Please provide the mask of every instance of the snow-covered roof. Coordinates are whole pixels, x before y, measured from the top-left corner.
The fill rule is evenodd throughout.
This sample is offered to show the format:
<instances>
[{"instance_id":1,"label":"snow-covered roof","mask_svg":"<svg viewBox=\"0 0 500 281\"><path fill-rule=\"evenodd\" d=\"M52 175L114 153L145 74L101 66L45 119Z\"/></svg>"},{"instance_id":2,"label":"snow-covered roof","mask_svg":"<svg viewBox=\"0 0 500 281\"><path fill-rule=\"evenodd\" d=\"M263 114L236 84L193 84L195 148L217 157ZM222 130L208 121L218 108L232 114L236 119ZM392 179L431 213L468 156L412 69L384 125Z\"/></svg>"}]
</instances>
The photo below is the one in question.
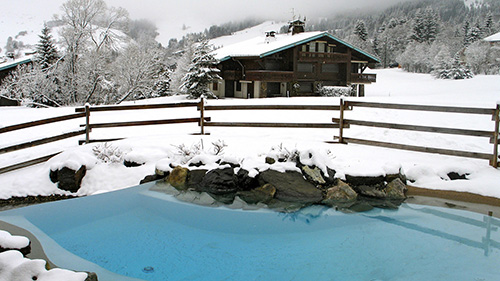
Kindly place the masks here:
<instances>
[{"instance_id":1,"label":"snow-covered roof","mask_svg":"<svg viewBox=\"0 0 500 281\"><path fill-rule=\"evenodd\" d=\"M32 61L33 55L29 55L31 56L24 56L20 58L13 60L9 60L0 64L0 71L4 71L3 70L12 68L18 65L24 64L28 63Z\"/></svg>"},{"instance_id":2,"label":"snow-covered roof","mask_svg":"<svg viewBox=\"0 0 500 281\"><path fill-rule=\"evenodd\" d=\"M484 41L493 42L499 42L500 40L500 32L499 32L495 34L494 34L483 39Z\"/></svg>"},{"instance_id":3,"label":"snow-covered roof","mask_svg":"<svg viewBox=\"0 0 500 281\"><path fill-rule=\"evenodd\" d=\"M311 41L324 37L328 37L355 50L356 51L372 60L380 63L379 59L372 55L341 40L326 32L314 31L316 32L306 32L293 35L289 34L276 34L275 38L270 38L266 39L265 35L260 36L244 41L223 47L214 51L215 58L221 61L224 61L232 57L259 57L261 58Z\"/></svg>"}]
</instances>

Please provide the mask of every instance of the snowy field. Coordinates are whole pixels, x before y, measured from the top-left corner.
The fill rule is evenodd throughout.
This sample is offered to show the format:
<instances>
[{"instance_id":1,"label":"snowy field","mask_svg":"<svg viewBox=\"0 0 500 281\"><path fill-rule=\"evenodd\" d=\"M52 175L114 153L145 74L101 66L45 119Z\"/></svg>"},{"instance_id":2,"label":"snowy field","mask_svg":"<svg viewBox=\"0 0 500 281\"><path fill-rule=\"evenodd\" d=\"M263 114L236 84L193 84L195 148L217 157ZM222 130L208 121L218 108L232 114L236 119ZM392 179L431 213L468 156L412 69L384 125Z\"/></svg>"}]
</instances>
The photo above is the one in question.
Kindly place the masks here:
<instances>
[{"instance_id":1,"label":"snowy field","mask_svg":"<svg viewBox=\"0 0 500 281\"><path fill-rule=\"evenodd\" d=\"M85 163L89 169L78 195L88 195L120 189L136 185L147 175L153 174L156 166L163 159L181 162L177 147L183 144L188 147L199 145L208 153L213 142L222 141L227 145L224 150L224 157L240 160L245 168L261 167L265 156L280 147L290 150L311 151L323 162L336 170L338 177L343 177L346 173L364 175L384 173L401 167L410 179L416 180L412 185L432 189L466 191L500 198L500 171L489 166L489 161L397 150L351 144L347 145L325 143L338 134L338 129L292 129L207 127L210 136L193 135L200 130L197 124L180 124L106 129L94 129L90 138L106 138L127 137L127 139L111 143L128 159L147 163L141 167L127 168L120 164L106 164L97 160L91 149L99 144L77 146L78 141L82 136L32 148L0 155L0 167L43 156L61 150L65 152L43 164L0 175L0 199L16 196L63 194L49 179L49 170L63 165L76 166ZM398 69L366 71L377 74L377 83L366 87L366 97L349 99L375 102L460 106L494 108L500 98L500 76L477 76L472 79L455 81L437 80L426 74L410 74ZM352 126L343 133L347 137L492 154L493 148L487 138L469 137ZM494 125L490 116L357 108L345 113L345 118L420 125L493 131ZM318 111L206 111L213 121L270 122L303 122L330 123L332 117L338 117L338 112ZM91 123L103 122L198 117L200 113L194 108L180 108L98 113L91 113ZM78 119L31 129L26 129L0 135L0 148L79 129L84 120ZM0 127L40 119L74 113L74 108L70 107L50 109L12 108L0 108ZM339 98L310 97L306 98L280 98L247 100L229 99L208 101L208 105L235 104L306 104L339 105ZM185 102L185 96L175 96L136 103L162 103ZM468 180L449 181L446 176L448 172L468 173Z\"/></svg>"}]
</instances>

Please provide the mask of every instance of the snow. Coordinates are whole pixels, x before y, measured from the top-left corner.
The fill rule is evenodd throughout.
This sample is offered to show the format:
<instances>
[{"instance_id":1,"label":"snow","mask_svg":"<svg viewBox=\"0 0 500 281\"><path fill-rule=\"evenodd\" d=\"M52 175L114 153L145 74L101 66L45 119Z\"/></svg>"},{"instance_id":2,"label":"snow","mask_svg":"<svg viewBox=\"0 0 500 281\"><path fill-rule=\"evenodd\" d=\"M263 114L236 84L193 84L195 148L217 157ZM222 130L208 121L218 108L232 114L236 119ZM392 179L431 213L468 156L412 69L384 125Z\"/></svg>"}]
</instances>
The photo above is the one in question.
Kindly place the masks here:
<instances>
[{"instance_id":1,"label":"snow","mask_svg":"<svg viewBox=\"0 0 500 281\"><path fill-rule=\"evenodd\" d=\"M10 233L6 231L0 230L0 247L4 249L21 249L27 247L30 243L28 238L21 236L14 236L10 234Z\"/></svg>"},{"instance_id":2,"label":"snow","mask_svg":"<svg viewBox=\"0 0 500 281\"><path fill-rule=\"evenodd\" d=\"M267 21L260 24L234 33L230 35L224 36L219 37L214 39L211 39L209 43L215 47L215 48L219 48L237 43L247 40L247 39L261 36L265 34L265 32L274 31L278 32L282 26L289 24L286 22L281 22Z\"/></svg>"},{"instance_id":3,"label":"snow","mask_svg":"<svg viewBox=\"0 0 500 281\"><path fill-rule=\"evenodd\" d=\"M57 269L45 270L46 261L37 259L31 260L23 257L20 251L13 250L0 253L0 281L10 281L14 280L23 281L33 280L44 281L83 281L87 278L87 274L82 272L77 272L61 269Z\"/></svg>"},{"instance_id":4,"label":"snow","mask_svg":"<svg viewBox=\"0 0 500 281\"><path fill-rule=\"evenodd\" d=\"M296 168L288 162L271 165L265 163L265 156L275 157L281 153L297 151L306 164L318 166L324 173L327 166L337 171L336 177L343 178L345 174L366 175L379 175L395 173L400 169L413 181L412 185L432 189L463 191L500 198L500 171L489 166L488 161L351 144L326 144L339 134L337 129L302 129L209 127L205 129L210 135L200 136L198 124L175 124L154 126L94 129L90 138L128 138L109 143L120 150L124 159L145 164L139 167L128 168L119 163L104 163L93 154L93 148L99 144L77 146L79 137L0 155L0 168L59 151L65 151L45 163L0 175L0 198L31 195L67 194L49 180L49 170L67 166L75 169L84 164L88 169L81 188L76 195L89 195L116 190L136 185L147 175L155 174L155 169L170 171L172 165L187 165L199 162L208 163L210 168L216 167L213 162L220 158L232 163L239 162L241 168L249 171L251 176L269 168L284 171ZM500 97L499 76L480 76L460 81L438 80L429 75L407 73L398 69L366 70L377 75L377 83L366 86L366 98L345 98L347 99L388 103L401 103L494 108ZM345 118L409 124L494 131L494 123L489 116L467 114L424 112L405 110L388 110L368 108L355 108L345 112ZM353 126L343 132L348 137L492 154L493 148L488 139L482 138ZM334 117L338 117L338 112L320 111L246 111L206 111L205 116L211 117L213 121L254 122L304 122L327 123ZM198 117L200 113L194 108L173 108L136 111L92 112L90 122L100 123L104 122ZM3 134L0 143L1 147L78 129L83 120L76 119L32 129L25 129ZM75 108L36 109L21 107L0 108L0 118L2 126L73 113ZM245 100L241 99L207 100L207 105L254 104L301 104L338 105L341 99L330 97L301 97ZM185 96L175 96L136 102L137 103L187 102ZM468 180L449 181L447 175L450 171L467 174ZM223 142L223 152L214 157L214 144ZM188 157L179 150L183 145L186 151L196 151Z\"/></svg>"},{"instance_id":5,"label":"snow","mask_svg":"<svg viewBox=\"0 0 500 281\"><path fill-rule=\"evenodd\" d=\"M214 51L215 59L222 60L227 57L251 57L260 56L271 51L277 50L309 39L314 38L322 34L327 34L324 32L305 32L294 35L288 34L276 34L276 40L272 41L265 41L265 34L244 41L223 47Z\"/></svg>"},{"instance_id":6,"label":"snow","mask_svg":"<svg viewBox=\"0 0 500 281\"><path fill-rule=\"evenodd\" d=\"M500 40L500 32L496 33L483 39L484 41L493 42L499 42Z\"/></svg>"}]
</instances>

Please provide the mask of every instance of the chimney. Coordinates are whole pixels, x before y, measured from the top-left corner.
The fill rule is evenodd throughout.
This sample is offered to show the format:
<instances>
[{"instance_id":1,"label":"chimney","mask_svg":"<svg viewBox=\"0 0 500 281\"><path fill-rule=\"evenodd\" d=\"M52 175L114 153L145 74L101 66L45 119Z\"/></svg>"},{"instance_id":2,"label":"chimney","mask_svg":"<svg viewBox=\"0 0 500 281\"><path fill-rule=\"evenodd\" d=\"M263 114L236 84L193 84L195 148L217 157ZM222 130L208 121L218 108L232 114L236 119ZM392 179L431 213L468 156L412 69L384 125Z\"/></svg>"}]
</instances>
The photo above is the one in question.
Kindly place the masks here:
<instances>
[{"instance_id":1,"label":"chimney","mask_svg":"<svg viewBox=\"0 0 500 281\"><path fill-rule=\"evenodd\" d=\"M300 33L305 32L305 17L303 21L299 19L295 20L289 22L289 31L291 31L293 36L294 35Z\"/></svg>"}]
</instances>

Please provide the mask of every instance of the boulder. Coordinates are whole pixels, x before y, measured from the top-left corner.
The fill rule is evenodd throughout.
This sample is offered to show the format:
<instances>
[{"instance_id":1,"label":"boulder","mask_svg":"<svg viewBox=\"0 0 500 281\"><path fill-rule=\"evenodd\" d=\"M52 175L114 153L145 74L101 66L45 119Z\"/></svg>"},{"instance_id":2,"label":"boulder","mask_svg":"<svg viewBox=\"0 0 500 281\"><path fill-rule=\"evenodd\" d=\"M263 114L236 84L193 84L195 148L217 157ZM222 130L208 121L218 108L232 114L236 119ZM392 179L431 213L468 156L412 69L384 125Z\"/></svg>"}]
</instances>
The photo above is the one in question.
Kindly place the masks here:
<instances>
[{"instance_id":1,"label":"boulder","mask_svg":"<svg viewBox=\"0 0 500 281\"><path fill-rule=\"evenodd\" d=\"M259 174L259 182L262 186L268 183L274 186L276 190L275 198L282 201L289 202L306 203L304 204L315 203L322 201L323 197L321 190L317 189L313 184L305 180L302 174L296 171L288 171L284 173L272 170L267 170Z\"/></svg>"},{"instance_id":2,"label":"boulder","mask_svg":"<svg viewBox=\"0 0 500 281\"><path fill-rule=\"evenodd\" d=\"M167 182L173 186L178 189L186 189L186 181L189 171L187 168L184 168L180 166L177 166L172 170L167 179Z\"/></svg>"},{"instance_id":3,"label":"boulder","mask_svg":"<svg viewBox=\"0 0 500 281\"><path fill-rule=\"evenodd\" d=\"M369 197L380 198L382 199L387 197L386 196L385 185L383 184L379 184L375 185L367 185L353 186L353 188L358 194Z\"/></svg>"},{"instance_id":4,"label":"boulder","mask_svg":"<svg viewBox=\"0 0 500 281\"><path fill-rule=\"evenodd\" d=\"M160 180L165 178L167 176L162 176L155 174L153 175L148 175L143 178L140 182L139 184L144 184L146 183L155 181Z\"/></svg>"},{"instance_id":5,"label":"boulder","mask_svg":"<svg viewBox=\"0 0 500 281\"><path fill-rule=\"evenodd\" d=\"M312 168L308 166L302 166L301 170L306 179L313 183L317 185L325 185L326 183L325 179L323 178L321 170L317 167L314 167Z\"/></svg>"},{"instance_id":6,"label":"boulder","mask_svg":"<svg viewBox=\"0 0 500 281\"><path fill-rule=\"evenodd\" d=\"M244 201L249 204L266 203L273 199L275 194L276 194L276 189L273 185L269 184L265 184L264 186L256 188L252 190L246 191L241 191L237 193L237 196L241 198Z\"/></svg>"},{"instance_id":7,"label":"boulder","mask_svg":"<svg viewBox=\"0 0 500 281\"><path fill-rule=\"evenodd\" d=\"M402 200L406 199L406 195L405 194L407 190L407 188L405 184L398 178L396 178L396 179L389 183L386 188L386 199Z\"/></svg>"},{"instance_id":8,"label":"boulder","mask_svg":"<svg viewBox=\"0 0 500 281\"><path fill-rule=\"evenodd\" d=\"M467 180L467 176L470 175L466 173L464 174L460 174L456 172L451 172L447 174L448 178L451 180Z\"/></svg>"},{"instance_id":9,"label":"boulder","mask_svg":"<svg viewBox=\"0 0 500 281\"><path fill-rule=\"evenodd\" d=\"M206 174L208 170L202 169L198 170L194 170L190 171L188 175L186 184L187 188L196 189L194 190L199 190L204 177Z\"/></svg>"},{"instance_id":10,"label":"boulder","mask_svg":"<svg viewBox=\"0 0 500 281\"><path fill-rule=\"evenodd\" d=\"M323 204L330 206L334 206L338 203L344 203L356 201L358 194L347 184L342 181L339 180L337 184L335 186L328 189L327 190L326 196L324 200L323 199Z\"/></svg>"},{"instance_id":11,"label":"boulder","mask_svg":"<svg viewBox=\"0 0 500 281\"><path fill-rule=\"evenodd\" d=\"M249 171L248 171L244 169L240 169L237 173L236 175L238 180L237 184L240 190L251 190L259 186L258 180L254 177L250 177L249 175Z\"/></svg>"},{"instance_id":12,"label":"boulder","mask_svg":"<svg viewBox=\"0 0 500 281\"><path fill-rule=\"evenodd\" d=\"M230 193L235 193L238 189L238 177L234 173L234 169L227 167L229 168L211 170L205 175L199 186L199 191L202 191L217 195L222 195Z\"/></svg>"},{"instance_id":13,"label":"boulder","mask_svg":"<svg viewBox=\"0 0 500 281\"><path fill-rule=\"evenodd\" d=\"M265 163L268 164L270 164L271 165L276 163L276 159L275 159L271 157L266 157L265 159Z\"/></svg>"},{"instance_id":14,"label":"boulder","mask_svg":"<svg viewBox=\"0 0 500 281\"><path fill-rule=\"evenodd\" d=\"M382 184L385 182L385 176L382 175L378 176L355 176L345 174L346 179L346 183L347 183L352 186L373 186L377 185Z\"/></svg>"},{"instance_id":15,"label":"boulder","mask_svg":"<svg viewBox=\"0 0 500 281\"><path fill-rule=\"evenodd\" d=\"M49 175L52 182L57 183L59 189L75 193L78 191L81 186L81 182L86 173L86 166L83 165L76 171L67 167L64 167L60 169L55 171L51 170Z\"/></svg>"},{"instance_id":16,"label":"boulder","mask_svg":"<svg viewBox=\"0 0 500 281\"><path fill-rule=\"evenodd\" d=\"M401 167L399 170L399 173L393 174L387 174L385 178L385 180L388 184L389 183L398 178L405 184L407 183L407 178L405 174L402 169Z\"/></svg>"},{"instance_id":17,"label":"boulder","mask_svg":"<svg viewBox=\"0 0 500 281\"><path fill-rule=\"evenodd\" d=\"M327 185L332 185L336 184L336 180L335 176L336 172L335 170L328 167L327 168L327 175L324 175L323 177L326 182Z\"/></svg>"}]
</instances>

